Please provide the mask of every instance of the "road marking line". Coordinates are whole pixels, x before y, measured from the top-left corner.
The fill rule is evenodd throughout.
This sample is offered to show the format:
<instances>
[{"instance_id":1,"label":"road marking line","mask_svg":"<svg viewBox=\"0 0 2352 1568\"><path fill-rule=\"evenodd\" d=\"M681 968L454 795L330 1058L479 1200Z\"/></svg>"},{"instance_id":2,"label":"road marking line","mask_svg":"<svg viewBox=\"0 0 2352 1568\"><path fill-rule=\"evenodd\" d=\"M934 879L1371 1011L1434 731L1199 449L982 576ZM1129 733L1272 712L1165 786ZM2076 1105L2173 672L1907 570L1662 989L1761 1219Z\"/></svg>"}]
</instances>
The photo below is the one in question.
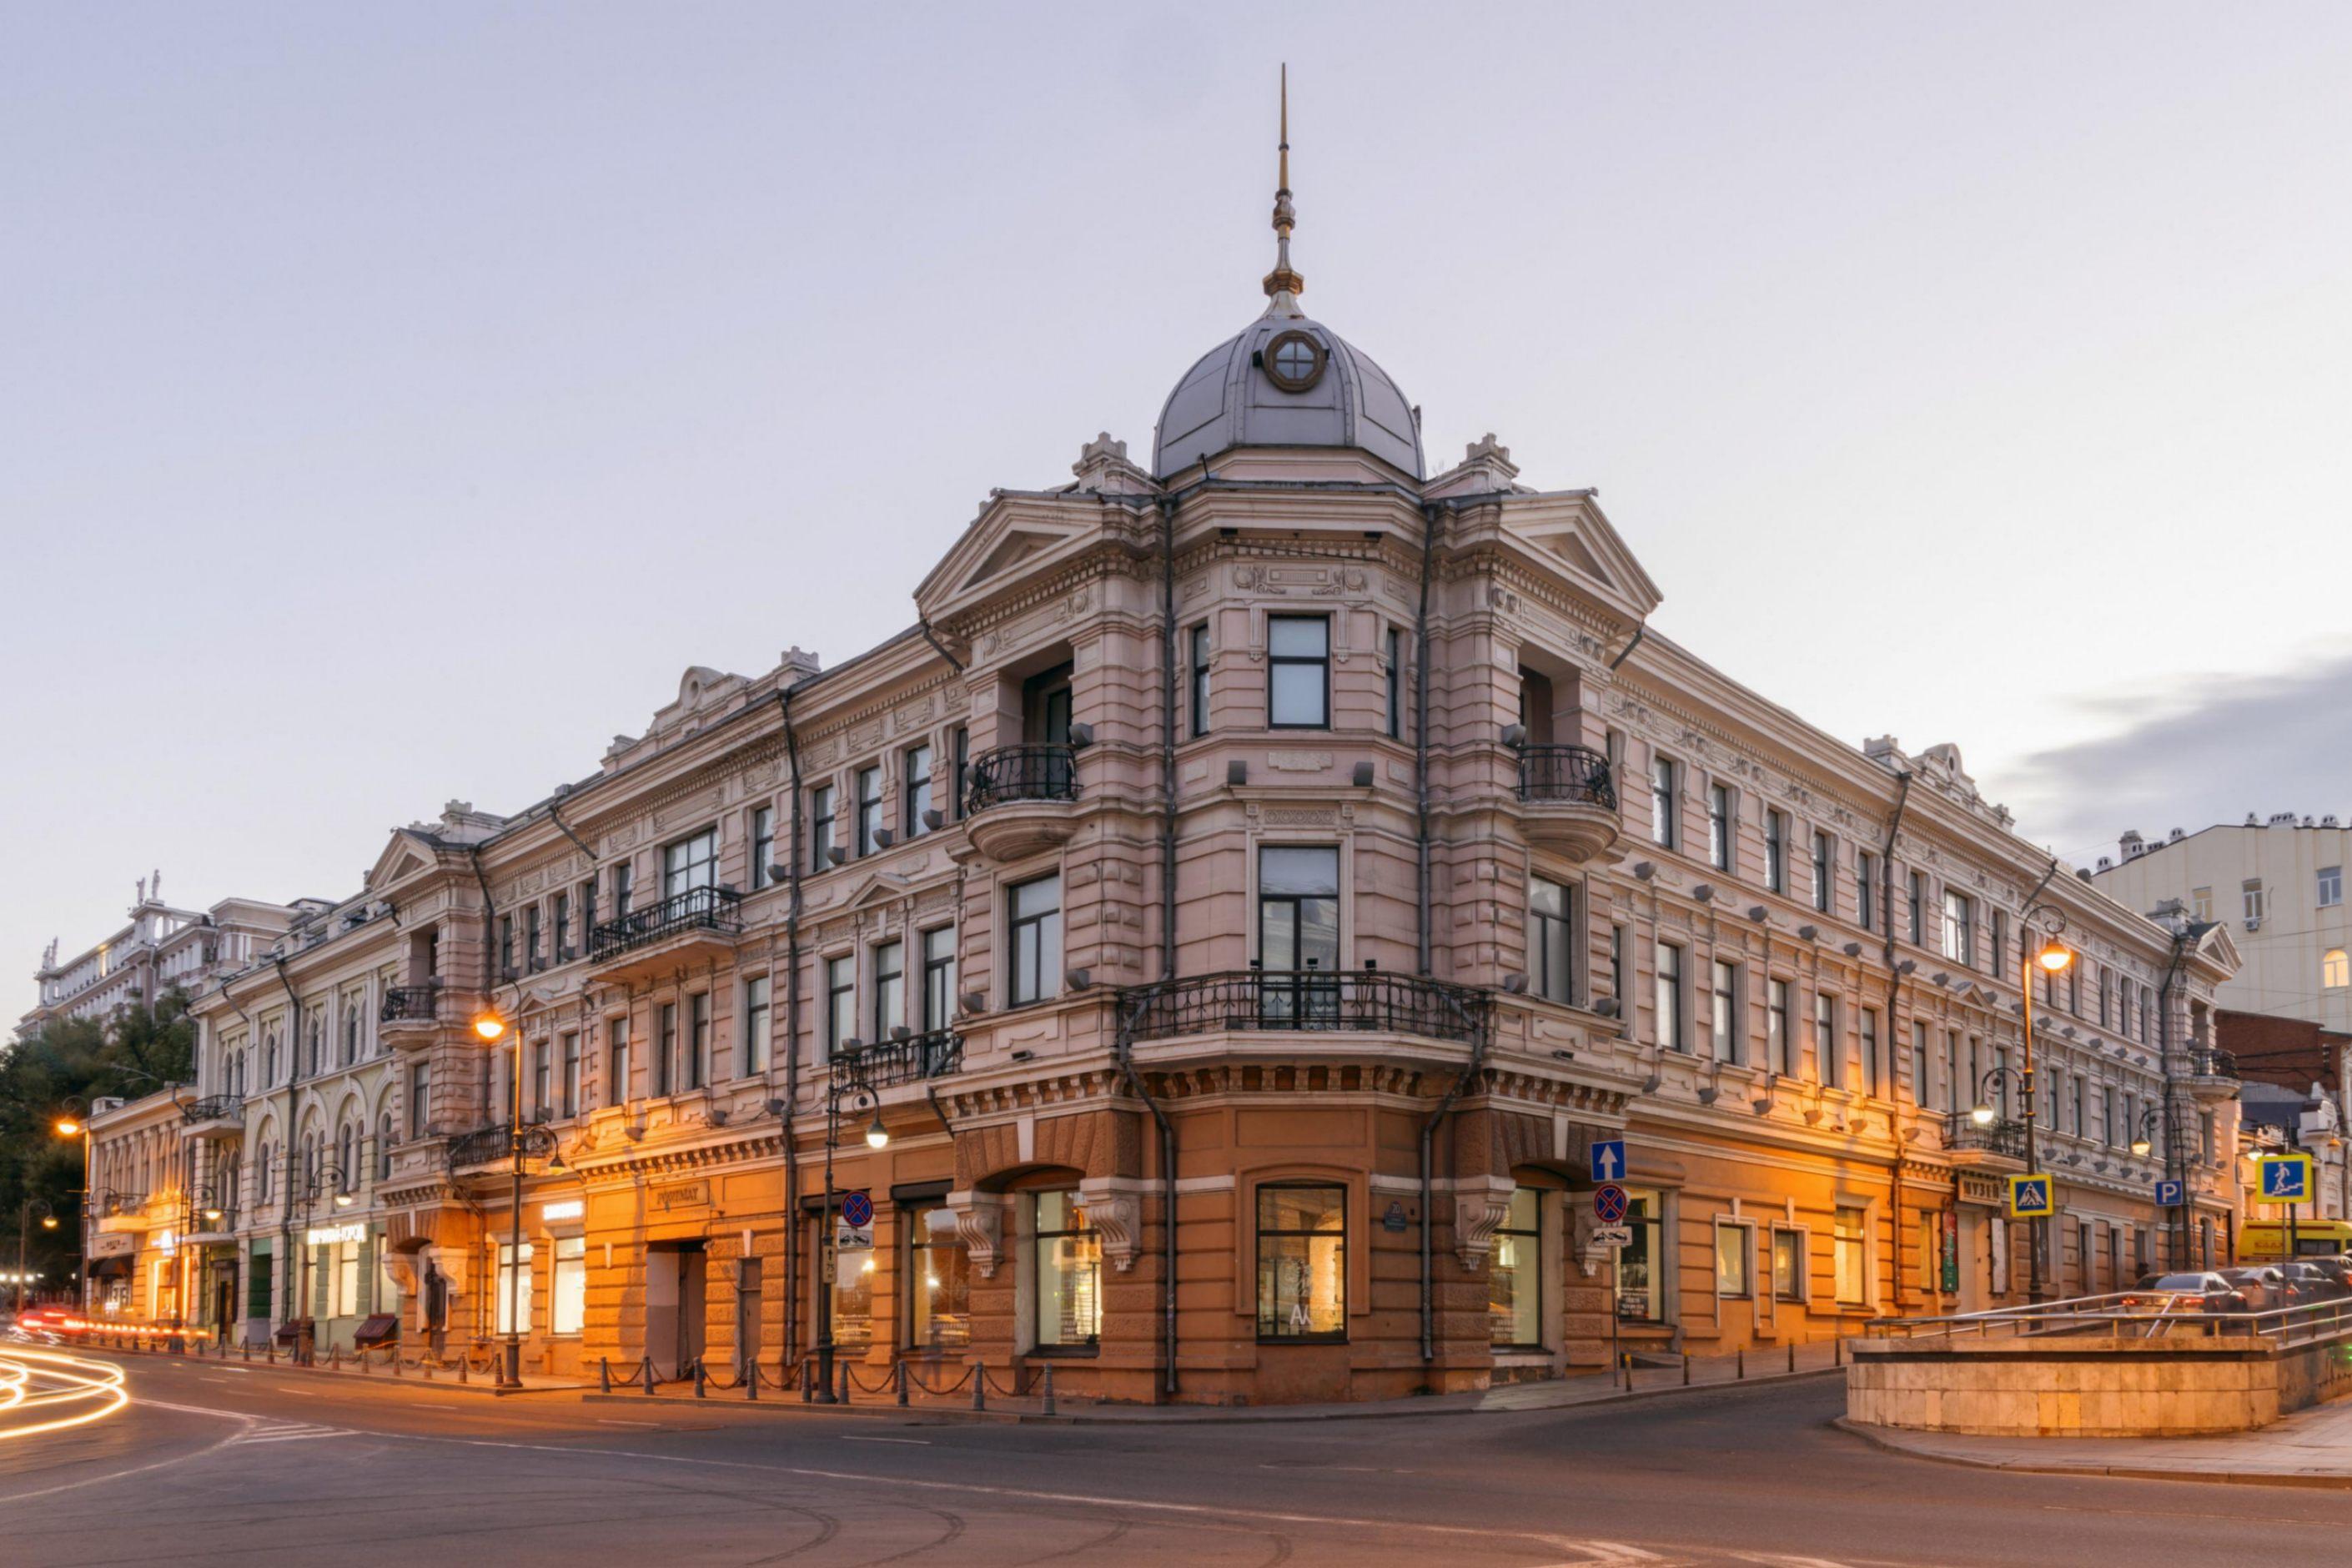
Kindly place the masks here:
<instances>
[{"instance_id":1,"label":"road marking line","mask_svg":"<svg viewBox=\"0 0 2352 1568\"><path fill-rule=\"evenodd\" d=\"M898 1444L911 1446L933 1446L930 1440L898 1437L845 1435L844 1440L872 1443Z\"/></svg>"},{"instance_id":2,"label":"road marking line","mask_svg":"<svg viewBox=\"0 0 2352 1568\"><path fill-rule=\"evenodd\" d=\"M597 1418L597 1424L612 1426L651 1428L658 1426L659 1424L655 1422L618 1419Z\"/></svg>"}]
</instances>

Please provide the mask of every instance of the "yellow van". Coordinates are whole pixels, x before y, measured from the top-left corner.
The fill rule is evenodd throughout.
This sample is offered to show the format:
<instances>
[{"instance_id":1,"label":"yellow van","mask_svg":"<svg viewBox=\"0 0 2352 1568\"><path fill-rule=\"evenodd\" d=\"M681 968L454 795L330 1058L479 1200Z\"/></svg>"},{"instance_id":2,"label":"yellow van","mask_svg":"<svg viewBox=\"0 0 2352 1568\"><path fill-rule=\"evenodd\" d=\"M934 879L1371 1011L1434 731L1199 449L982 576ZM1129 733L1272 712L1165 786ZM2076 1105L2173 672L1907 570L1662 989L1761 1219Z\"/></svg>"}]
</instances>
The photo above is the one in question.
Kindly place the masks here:
<instances>
[{"instance_id":1,"label":"yellow van","mask_svg":"<svg viewBox=\"0 0 2352 1568\"><path fill-rule=\"evenodd\" d=\"M2352 1253L2352 1221L2307 1219L2296 1221L2293 1227L2294 1257L2333 1256ZM2284 1223L2265 1220L2246 1222L2239 1229L2235 1242L2238 1263L2278 1262L2286 1258L2289 1227Z\"/></svg>"}]
</instances>

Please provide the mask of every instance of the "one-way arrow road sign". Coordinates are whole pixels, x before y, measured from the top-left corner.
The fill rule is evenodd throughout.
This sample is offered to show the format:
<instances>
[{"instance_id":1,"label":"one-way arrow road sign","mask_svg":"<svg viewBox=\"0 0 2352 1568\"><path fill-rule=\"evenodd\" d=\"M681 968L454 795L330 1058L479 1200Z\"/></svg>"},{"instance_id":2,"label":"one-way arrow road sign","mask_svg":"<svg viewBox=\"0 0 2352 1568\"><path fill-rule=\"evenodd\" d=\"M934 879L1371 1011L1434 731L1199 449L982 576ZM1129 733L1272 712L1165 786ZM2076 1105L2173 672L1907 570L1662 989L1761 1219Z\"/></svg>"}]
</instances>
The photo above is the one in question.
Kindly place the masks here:
<instances>
[{"instance_id":1,"label":"one-way arrow road sign","mask_svg":"<svg viewBox=\"0 0 2352 1568\"><path fill-rule=\"evenodd\" d=\"M1591 1179L1595 1183L1614 1182L1622 1178L1626 1173L1624 1141L1619 1140L1594 1141L1590 1145Z\"/></svg>"}]
</instances>

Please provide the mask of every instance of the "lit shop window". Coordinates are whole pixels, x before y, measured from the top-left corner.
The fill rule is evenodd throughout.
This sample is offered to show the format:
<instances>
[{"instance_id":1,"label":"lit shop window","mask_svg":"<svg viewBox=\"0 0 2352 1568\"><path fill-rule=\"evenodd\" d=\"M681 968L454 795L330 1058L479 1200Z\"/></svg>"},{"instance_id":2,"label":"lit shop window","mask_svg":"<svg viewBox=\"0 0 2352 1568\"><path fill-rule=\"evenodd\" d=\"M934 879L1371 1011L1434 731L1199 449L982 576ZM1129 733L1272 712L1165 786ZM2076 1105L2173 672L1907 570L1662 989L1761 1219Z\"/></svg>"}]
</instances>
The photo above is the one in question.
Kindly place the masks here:
<instances>
[{"instance_id":1,"label":"lit shop window","mask_svg":"<svg viewBox=\"0 0 2352 1568\"><path fill-rule=\"evenodd\" d=\"M1541 1224L1544 1194L1522 1186L1514 1191L1506 1218L1495 1234L1488 1268L1490 1336L1495 1346L1538 1348L1542 1343Z\"/></svg>"},{"instance_id":2,"label":"lit shop window","mask_svg":"<svg viewBox=\"0 0 2352 1568\"><path fill-rule=\"evenodd\" d=\"M1260 1341L1339 1340L1346 1333L1345 1246L1345 1189L1338 1184L1260 1186L1257 1202L1257 1331Z\"/></svg>"},{"instance_id":3,"label":"lit shop window","mask_svg":"<svg viewBox=\"0 0 2352 1568\"><path fill-rule=\"evenodd\" d=\"M1033 1204L1038 1345L1048 1348L1093 1347L1099 1340L1101 1319L1101 1247L1087 1213L1074 1192L1035 1194Z\"/></svg>"}]
</instances>

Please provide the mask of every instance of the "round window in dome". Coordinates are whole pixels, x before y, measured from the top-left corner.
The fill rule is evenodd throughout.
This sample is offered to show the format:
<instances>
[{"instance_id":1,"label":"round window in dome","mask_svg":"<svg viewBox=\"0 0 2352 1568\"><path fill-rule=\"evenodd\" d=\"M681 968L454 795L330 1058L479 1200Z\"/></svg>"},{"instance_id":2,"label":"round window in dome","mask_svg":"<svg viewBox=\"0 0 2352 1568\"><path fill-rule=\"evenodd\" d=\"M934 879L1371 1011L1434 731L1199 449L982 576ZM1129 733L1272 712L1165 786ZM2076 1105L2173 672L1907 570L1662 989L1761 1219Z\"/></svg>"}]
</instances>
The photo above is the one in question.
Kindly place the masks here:
<instances>
[{"instance_id":1,"label":"round window in dome","mask_svg":"<svg viewBox=\"0 0 2352 1568\"><path fill-rule=\"evenodd\" d=\"M1320 344L1307 333L1294 330L1278 334L1268 344L1263 355L1263 363L1268 376L1279 389L1297 394L1310 389L1318 382L1326 364L1326 353Z\"/></svg>"}]
</instances>

